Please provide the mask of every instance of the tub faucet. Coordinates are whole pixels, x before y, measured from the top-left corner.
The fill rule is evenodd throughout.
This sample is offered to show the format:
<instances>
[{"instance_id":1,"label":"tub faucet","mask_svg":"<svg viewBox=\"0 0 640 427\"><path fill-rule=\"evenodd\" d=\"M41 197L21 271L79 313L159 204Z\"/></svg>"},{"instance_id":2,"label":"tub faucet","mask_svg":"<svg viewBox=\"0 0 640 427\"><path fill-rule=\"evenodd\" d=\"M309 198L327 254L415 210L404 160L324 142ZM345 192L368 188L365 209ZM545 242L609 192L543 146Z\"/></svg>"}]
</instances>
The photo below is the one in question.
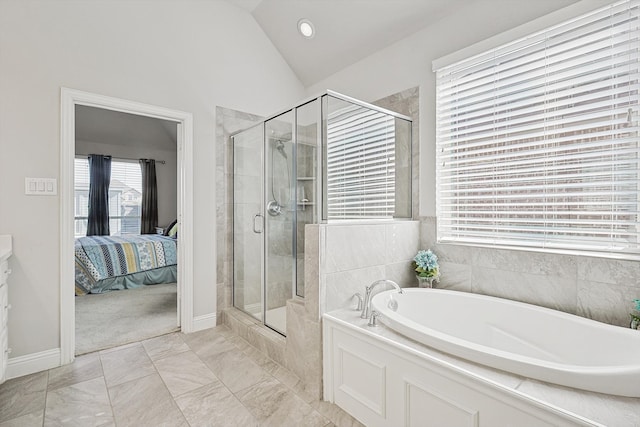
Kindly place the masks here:
<instances>
[{"instance_id":1,"label":"tub faucet","mask_svg":"<svg viewBox=\"0 0 640 427\"><path fill-rule=\"evenodd\" d=\"M403 293L403 291L397 283L391 280L387 279L383 279L374 282L370 285L365 288L364 306L360 317L364 319L369 319L371 312L371 299L373 291L378 285L388 284L394 287L399 293Z\"/></svg>"}]
</instances>

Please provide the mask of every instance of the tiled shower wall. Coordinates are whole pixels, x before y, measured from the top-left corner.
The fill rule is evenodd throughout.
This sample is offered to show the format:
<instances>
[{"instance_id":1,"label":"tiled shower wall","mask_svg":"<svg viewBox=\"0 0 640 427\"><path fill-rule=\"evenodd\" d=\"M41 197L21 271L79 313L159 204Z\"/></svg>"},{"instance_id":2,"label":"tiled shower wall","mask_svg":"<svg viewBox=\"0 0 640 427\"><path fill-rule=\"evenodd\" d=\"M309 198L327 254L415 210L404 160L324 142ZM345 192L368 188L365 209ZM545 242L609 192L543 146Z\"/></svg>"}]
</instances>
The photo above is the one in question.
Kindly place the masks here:
<instances>
[{"instance_id":1,"label":"tiled shower wall","mask_svg":"<svg viewBox=\"0 0 640 427\"><path fill-rule=\"evenodd\" d=\"M381 99L372 103L377 106L408 116L412 119L412 124L411 128L412 134L412 142L411 146L412 152L411 160L412 164L412 175L411 180L412 186L411 190L412 204L412 219L418 219L419 215L419 153L420 149L419 138L420 127L419 116L419 87L414 87Z\"/></svg>"},{"instance_id":2,"label":"tiled shower wall","mask_svg":"<svg viewBox=\"0 0 640 427\"><path fill-rule=\"evenodd\" d=\"M441 273L440 288L457 290L501 297L543 306L620 326L629 326L629 313L632 307L632 300L640 297L640 262L581 256L471 247L451 244L442 245L436 244L436 217L422 217L421 222L421 248L430 248L438 255Z\"/></svg>"}]
</instances>

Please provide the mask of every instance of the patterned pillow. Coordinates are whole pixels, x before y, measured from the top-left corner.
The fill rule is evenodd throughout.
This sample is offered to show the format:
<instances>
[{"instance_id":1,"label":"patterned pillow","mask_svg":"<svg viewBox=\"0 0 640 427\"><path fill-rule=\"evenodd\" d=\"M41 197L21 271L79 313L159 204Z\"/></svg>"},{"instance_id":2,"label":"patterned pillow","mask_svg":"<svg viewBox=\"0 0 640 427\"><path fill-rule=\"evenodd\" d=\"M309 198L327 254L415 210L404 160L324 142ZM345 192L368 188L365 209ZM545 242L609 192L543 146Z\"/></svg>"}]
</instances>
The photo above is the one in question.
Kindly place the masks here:
<instances>
[{"instance_id":1,"label":"patterned pillow","mask_svg":"<svg viewBox=\"0 0 640 427\"><path fill-rule=\"evenodd\" d=\"M170 228L168 232L168 236L173 238L177 238L178 228L178 224L176 223Z\"/></svg>"},{"instance_id":2,"label":"patterned pillow","mask_svg":"<svg viewBox=\"0 0 640 427\"><path fill-rule=\"evenodd\" d=\"M169 236L169 232L177 225L177 219L173 221L165 228L163 235L164 233L164 236Z\"/></svg>"}]
</instances>

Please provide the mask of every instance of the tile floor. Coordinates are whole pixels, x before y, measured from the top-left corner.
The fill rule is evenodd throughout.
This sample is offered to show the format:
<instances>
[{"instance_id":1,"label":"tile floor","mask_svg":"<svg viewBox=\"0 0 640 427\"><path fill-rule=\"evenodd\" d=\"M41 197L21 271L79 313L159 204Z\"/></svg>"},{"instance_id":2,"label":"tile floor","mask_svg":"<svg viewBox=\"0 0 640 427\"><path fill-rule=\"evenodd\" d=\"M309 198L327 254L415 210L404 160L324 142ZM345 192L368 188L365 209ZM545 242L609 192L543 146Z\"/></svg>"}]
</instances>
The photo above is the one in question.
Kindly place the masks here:
<instances>
[{"instance_id":1,"label":"tile floor","mask_svg":"<svg viewBox=\"0 0 640 427\"><path fill-rule=\"evenodd\" d=\"M17 426L25 427L36 426L168 426L342 426L349 427L362 425L335 405L313 399L301 390L297 377L268 358L224 326L189 334L176 333L77 357L73 364L7 381L0 386L0 427Z\"/></svg>"}]
</instances>

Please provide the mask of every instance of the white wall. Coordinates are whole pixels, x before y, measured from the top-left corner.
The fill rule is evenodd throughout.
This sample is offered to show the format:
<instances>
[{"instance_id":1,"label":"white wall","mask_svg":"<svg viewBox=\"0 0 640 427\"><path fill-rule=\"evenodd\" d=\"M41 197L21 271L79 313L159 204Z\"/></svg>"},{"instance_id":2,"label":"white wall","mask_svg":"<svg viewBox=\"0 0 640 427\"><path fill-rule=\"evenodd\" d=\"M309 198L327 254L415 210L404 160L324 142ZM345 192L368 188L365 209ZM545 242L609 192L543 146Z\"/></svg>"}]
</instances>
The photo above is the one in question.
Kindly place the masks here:
<instances>
[{"instance_id":1,"label":"white wall","mask_svg":"<svg viewBox=\"0 0 640 427\"><path fill-rule=\"evenodd\" d=\"M435 78L431 64L433 60L525 23L576 1L574 0L470 0L461 3L457 11L426 28L384 49L308 88L308 95L330 89L370 102L411 87L420 86L420 216L435 216ZM604 2L595 0L594 5Z\"/></svg>"},{"instance_id":2,"label":"white wall","mask_svg":"<svg viewBox=\"0 0 640 427\"><path fill-rule=\"evenodd\" d=\"M59 177L60 86L192 112L194 120L194 316L215 313L216 300L215 269L215 107L220 106L266 115L292 104L304 96L303 87L251 16L245 11L221 1L69 1L1 0L0 5L0 201L0 234L13 234L14 254L11 261L10 301L13 307L9 317L10 332L9 343L15 357L60 347L59 320L60 207L58 197L24 196L24 177Z\"/></svg>"},{"instance_id":3,"label":"white wall","mask_svg":"<svg viewBox=\"0 0 640 427\"><path fill-rule=\"evenodd\" d=\"M135 159L146 158L158 160L164 160L166 164L160 164L156 162L156 176L158 192L158 226L164 227L177 218L177 152L150 147L145 146L133 141L128 145L100 143L80 140L76 140L76 155L82 155L97 154L110 155L116 158Z\"/></svg>"}]
</instances>

